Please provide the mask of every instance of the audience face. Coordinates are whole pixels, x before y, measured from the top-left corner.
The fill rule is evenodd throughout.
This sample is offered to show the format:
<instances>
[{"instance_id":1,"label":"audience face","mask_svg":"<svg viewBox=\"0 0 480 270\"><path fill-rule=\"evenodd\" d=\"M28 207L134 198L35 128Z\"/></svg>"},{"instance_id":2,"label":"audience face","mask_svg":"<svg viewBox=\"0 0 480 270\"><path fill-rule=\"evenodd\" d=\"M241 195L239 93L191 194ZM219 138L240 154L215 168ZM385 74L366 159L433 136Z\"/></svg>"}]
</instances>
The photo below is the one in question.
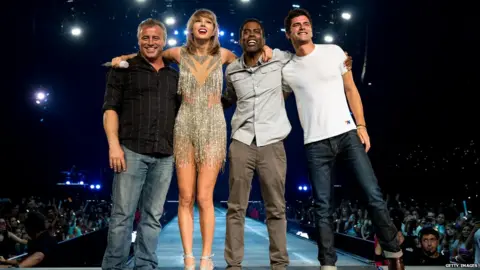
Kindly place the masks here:
<instances>
[{"instance_id":1,"label":"audience face","mask_svg":"<svg viewBox=\"0 0 480 270\"><path fill-rule=\"evenodd\" d=\"M435 235L429 234L425 234L427 235L423 235L421 241L421 247L424 252L425 253L430 256L434 255L437 251L438 246L438 242L439 242Z\"/></svg>"},{"instance_id":2,"label":"audience face","mask_svg":"<svg viewBox=\"0 0 480 270\"><path fill-rule=\"evenodd\" d=\"M6 230L7 228L7 224L5 219L1 218L0 219L0 232L2 232Z\"/></svg>"},{"instance_id":3,"label":"audience face","mask_svg":"<svg viewBox=\"0 0 480 270\"><path fill-rule=\"evenodd\" d=\"M363 216L363 212L362 209L358 209L357 211L357 215L359 219L361 219L365 216Z\"/></svg>"},{"instance_id":4,"label":"audience face","mask_svg":"<svg viewBox=\"0 0 480 270\"><path fill-rule=\"evenodd\" d=\"M10 218L10 225L12 229L16 228L18 227L18 223L16 218L15 217L11 217L13 218Z\"/></svg>"},{"instance_id":5,"label":"audience face","mask_svg":"<svg viewBox=\"0 0 480 270\"><path fill-rule=\"evenodd\" d=\"M465 225L462 230L462 232L461 232L463 237L466 238L470 235L472 229L469 225Z\"/></svg>"},{"instance_id":6,"label":"audience face","mask_svg":"<svg viewBox=\"0 0 480 270\"><path fill-rule=\"evenodd\" d=\"M445 218L444 214L439 214L437 217L437 224L442 225L445 223Z\"/></svg>"},{"instance_id":7,"label":"audience face","mask_svg":"<svg viewBox=\"0 0 480 270\"><path fill-rule=\"evenodd\" d=\"M456 230L454 226L452 225L448 225L446 228L446 234L451 237L452 237L456 234Z\"/></svg>"},{"instance_id":8,"label":"audience face","mask_svg":"<svg viewBox=\"0 0 480 270\"><path fill-rule=\"evenodd\" d=\"M416 218L415 219L419 220L420 218L420 216L418 212L416 211L412 211L412 215Z\"/></svg>"}]
</instances>

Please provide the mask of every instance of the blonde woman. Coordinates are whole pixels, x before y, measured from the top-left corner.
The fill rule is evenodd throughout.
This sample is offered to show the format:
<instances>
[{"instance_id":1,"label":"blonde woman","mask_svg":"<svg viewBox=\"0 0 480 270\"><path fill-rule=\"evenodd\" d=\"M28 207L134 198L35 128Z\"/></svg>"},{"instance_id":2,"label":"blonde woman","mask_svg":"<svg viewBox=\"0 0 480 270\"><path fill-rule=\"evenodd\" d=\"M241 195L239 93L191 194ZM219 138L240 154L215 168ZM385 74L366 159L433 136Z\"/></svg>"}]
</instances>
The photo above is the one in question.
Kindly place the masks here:
<instances>
[{"instance_id":1,"label":"blonde woman","mask_svg":"<svg viewBox=\"0 0 480 270\"><path fill-rule=\"evenodd\" d=\"M178 63L180 70L178 89L178 94L182 96L182 103L177 116L174 131L174 153L179 191L178 219L184 253L184 259L185 269L195 270L195 259L192 252L193 240L193 206L196 197L199 209L203 249L200 264L200 270L209 270L214 268L212 257L212 246L214 234L215 222L213 199L213 192L218 174L224 164L226 157L226 124L221 99L223 84L223 75L222 66L233 62L237 58L232 52L221 47L219 41L219 30L216 16L211 10L199 9L190 18L187 25L188 36L186 45L165 50L162 55L166 59ZM264 46L263 60L268 61L272 56L272 51L268 46ZM112 62L114 66L118 66L120 61L129 59L133 55L114 58Z\"/></svg>"}]
</instances>

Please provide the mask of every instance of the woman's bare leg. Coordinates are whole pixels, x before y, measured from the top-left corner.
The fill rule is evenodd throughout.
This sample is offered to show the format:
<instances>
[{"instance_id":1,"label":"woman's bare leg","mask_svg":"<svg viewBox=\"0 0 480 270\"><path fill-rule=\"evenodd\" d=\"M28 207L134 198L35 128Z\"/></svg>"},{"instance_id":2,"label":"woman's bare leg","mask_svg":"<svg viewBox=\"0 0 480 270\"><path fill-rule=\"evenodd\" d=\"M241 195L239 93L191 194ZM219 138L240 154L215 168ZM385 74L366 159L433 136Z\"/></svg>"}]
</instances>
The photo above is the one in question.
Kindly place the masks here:
<instances>
[{"instance_id":1,"label":"woman's bare leg","mask_svg":"<svg viewBox=\"0 0 480 270\"><path fill-rule=\"evenodd\" d=\"M201 232L202 236L202 257L207 257L212 255L212 248L215 226L215 218L213 200L213 193L220 168L220 166L202 166L199 171L197 186L197 202L199 207ZM206 267L206 269L211 269L211 262L205 259L200 261L200 267Z\"/></svg>"},{"instance_id":2,"label":"woman's bare leg","mask_svg":"<svg viewBox=\"0 0 480 270\"><path fill-rule=\"evenodd\" d=\"M178 221L182 243L184 251L184 255L188 255L192 254L193 244L193 232L194 228L193 209L195 199L196 181L196 169L194 159L193 146L190 151L189 160L181 163L176 165L177 177L179 192ZM190 256L186 256L184 260L185 266L191 266L195 264L195 259Z\"/></svg>"}]
</instances>

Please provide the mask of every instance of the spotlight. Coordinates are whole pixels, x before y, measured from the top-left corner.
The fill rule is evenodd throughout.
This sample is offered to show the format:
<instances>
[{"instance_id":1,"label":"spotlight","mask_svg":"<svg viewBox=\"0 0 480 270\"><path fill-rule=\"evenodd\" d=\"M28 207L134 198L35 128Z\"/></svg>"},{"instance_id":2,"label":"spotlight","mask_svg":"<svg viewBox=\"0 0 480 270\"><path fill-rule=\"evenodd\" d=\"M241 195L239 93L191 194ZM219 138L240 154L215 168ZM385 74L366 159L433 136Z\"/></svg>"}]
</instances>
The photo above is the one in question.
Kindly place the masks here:
<instances>
[{"instance_id":1,"label":"spotlight","mask_svg":"<svg viewBox=\"0 0 480 270\"><path fill-rule=\"evenodd\" d=\"M167 25L171 25L175 24L175 18L171 17L168 17L165 21L165 22Z\"/></svg>"},{"instance_id":2,"label":"spotlight","mask_svg":"<svg viewBox=\"0 0 480 270\"><path fill-rule=\"evenodd\" d=\"M171 46L175 46L177 43L176 39L169 39L168 41L168 45Z\"/></svg>"},{"instance_id":3,"label":"spotlight","mask_svg":"<svg viewBox=\"0 0 480 270\"><path fill-rule=\"evenodd\" d=\"M341 17L346 20L350 20L352 16L351 15L350 13L346 12L345 12L341 14Z\"/></svg>"},{"instance_id":4,"label":"spotlight","mask_svg":"<svg viewBox=\"0 0 480 270\"><path fill-rule=\"evenodd\" d=\"M82 32L81 28L77 27L75 27L71 29L71 34L74 36L79 36L83 33Z\"/></svg>"},{"instance_id":5,"label":"spotlight","mask_svg":"<svg viewBox=\"0 0 480 270\"><path fill-rule=\"evenodd\" d=\"M43 91L39 91L35 93L35 100L36 104L41 104L47 102L47 98L49 94L47 92Z\"/></svg>"},{"instance_id":6,"label":"spotlight","mask_svg":"<svg viewBox=\"0 0 480 270\"><path fill-rule=\"evenodd\" d=\"M46 98L46 94L42 92L40 92L36 94L37 101L38 100L44 100Z\"/></svg>"},{"instance_id":7,"label":"spotlight","mask_svg":"<svg viewBox=\"0 0 480 270\"><path fill-rule=\"evenodd\" d=\"M325 35L324 40L326 42L330 43L334 41L334 40L333 36L329 35Z\"/></svg>"}]
</instances>

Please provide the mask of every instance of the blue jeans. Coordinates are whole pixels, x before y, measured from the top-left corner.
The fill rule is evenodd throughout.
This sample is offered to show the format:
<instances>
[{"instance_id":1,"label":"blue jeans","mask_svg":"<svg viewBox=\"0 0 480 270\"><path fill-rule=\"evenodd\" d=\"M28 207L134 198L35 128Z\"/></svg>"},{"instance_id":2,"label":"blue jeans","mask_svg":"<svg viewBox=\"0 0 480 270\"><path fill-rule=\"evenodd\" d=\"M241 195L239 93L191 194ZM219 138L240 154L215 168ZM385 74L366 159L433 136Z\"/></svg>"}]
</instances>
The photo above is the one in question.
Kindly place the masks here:
<instances>
[{"instance_id":1,"label":"blue jeans","mask_svg":"<svg viewBox=\"0 0 480 270\"><path fill-rule=\"evenodd\" d=\"M346 165L353 173L366 195L368 206L368 210L371 215L372 223L374 227L381 246L387 258L398 258L402 256L401 249L397 241L397 230L390 218L388 210L369 159L364 147L359 138L356 129L333 137L312 143L306 145L307 160L312 191L315 202L315 213L316 227L318 231L318 237L317 241L318 249L318 259L321 265L330 266L334 266L337 260L336 252L334 248L333 207L331 197L331 192L333 184L331 180L332 170L336 160Z\"/></svg>"},{"instance_id":2,"label":"blue jeans","mask_svg":"<svg viewBox=\"0 0 480 270\"><path fill-rule=\"evenodd\" d=\"M131 244L131 236L135 212L138 204L140 208L141 218L138 225L135 246L135 269L156 269L158 265L156 253L158 238L161 228L160 219L163 213L163 209L173 172L173 156L158 158L139 154L123 147L127 169L125 172L115 174L112 191L112 209L108 235L108 242L102 264L102 269L125 269Z\"/></svg>"}]
</instances>

